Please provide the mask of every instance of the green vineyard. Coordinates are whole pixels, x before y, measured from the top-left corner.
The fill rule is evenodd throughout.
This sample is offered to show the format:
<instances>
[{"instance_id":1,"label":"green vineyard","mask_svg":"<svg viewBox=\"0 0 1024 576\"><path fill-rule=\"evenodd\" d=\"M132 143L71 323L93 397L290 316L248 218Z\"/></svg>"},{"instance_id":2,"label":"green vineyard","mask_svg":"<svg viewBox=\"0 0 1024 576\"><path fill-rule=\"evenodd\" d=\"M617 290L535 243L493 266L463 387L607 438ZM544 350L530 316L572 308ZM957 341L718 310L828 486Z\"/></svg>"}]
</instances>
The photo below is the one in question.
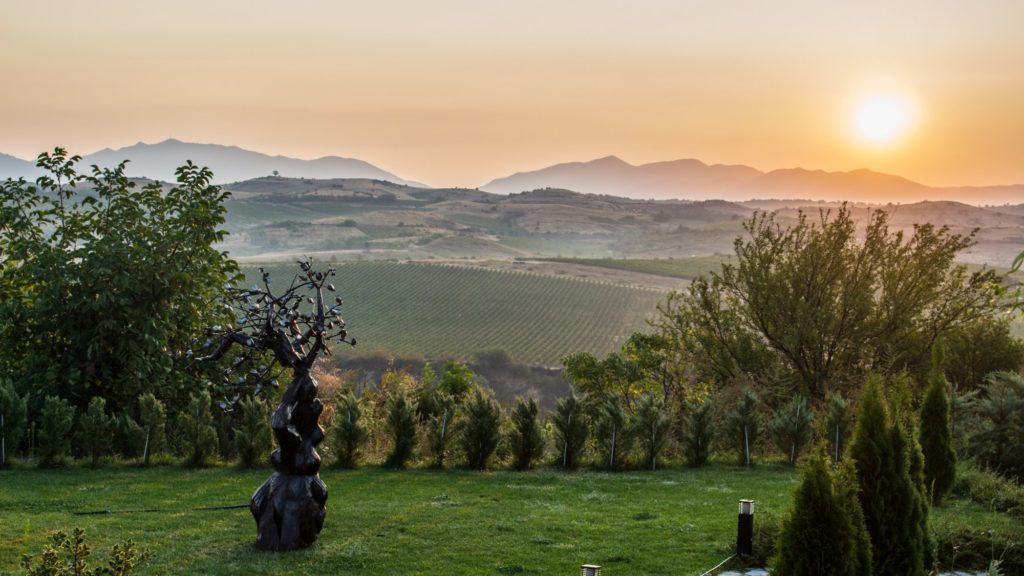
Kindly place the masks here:
<instances>
[{"instance_id":1,"label":"green vineyard","mask_svg":"<svg viewBox=\"0 0 1024 576\"><path fill-rule=\"evenodd\" d=\"M564 354L577 351L604 353L617 349L631 333L647 329L646 320L655 316L657 303L665 296L661 292L572 278L513 271L501 271L441 264L388 262L355 262L338 264L335 284L344 300L342 312L361 349L382 350L400 355L469 358L476 352L502 349L518 362L557 365ZM290 283L299 266L277 264L265 267L272 277L272 287L281 288ZM260 275L255 267L245 267L248 282L256 281Z\"/></svg>"}]
</instances>

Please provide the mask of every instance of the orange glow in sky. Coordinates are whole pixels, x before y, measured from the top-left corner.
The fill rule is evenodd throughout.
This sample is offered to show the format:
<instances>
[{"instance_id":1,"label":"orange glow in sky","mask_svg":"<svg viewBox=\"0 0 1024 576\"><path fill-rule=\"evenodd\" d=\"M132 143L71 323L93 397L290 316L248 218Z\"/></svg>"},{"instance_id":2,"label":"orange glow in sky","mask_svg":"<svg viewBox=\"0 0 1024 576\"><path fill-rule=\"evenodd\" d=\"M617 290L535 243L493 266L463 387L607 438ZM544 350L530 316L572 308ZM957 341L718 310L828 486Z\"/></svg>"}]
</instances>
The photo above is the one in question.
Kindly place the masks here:
<instances>
[{"instance_id":1,"label":"orange glow in sky","mask_svg":"<svg viewBox=\"0 0 1024 576\"><path fill-rule=\"evenodd\" d=\"M931 185L1024 183L1024 33L1024 3L1016 0L867 2L650 0L628 3L611 0L490 2L447 0L430 2L306 0L285 3L268 0L141 2L134 0L4 0L0 7L0 151L26 159L60 144L78 153L166 139L218 143L303 158L336 155L362 159L407 178L439 186L474 186L517 171L615 154L632 163L688 158L768 169L799 166L830 170L865 168L897 174Z\"/></svg>"}]
</instances>

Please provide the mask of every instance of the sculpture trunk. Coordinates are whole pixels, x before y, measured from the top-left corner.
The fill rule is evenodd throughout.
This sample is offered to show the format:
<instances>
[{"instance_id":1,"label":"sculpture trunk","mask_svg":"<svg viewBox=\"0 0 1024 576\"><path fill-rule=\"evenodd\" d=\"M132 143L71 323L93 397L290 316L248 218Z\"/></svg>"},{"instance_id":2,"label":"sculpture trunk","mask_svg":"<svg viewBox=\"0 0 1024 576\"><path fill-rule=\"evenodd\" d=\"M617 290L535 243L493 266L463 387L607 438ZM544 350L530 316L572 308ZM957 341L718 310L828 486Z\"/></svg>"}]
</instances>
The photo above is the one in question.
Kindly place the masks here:
<instances>
[{"instance_id":1,"label":"sculpture trunk","mask_svg":"<svg viewBox=\"0 0 1024 576\"><path fill-rule=\"evenodd\" d=\"M266 550L284 551L307 547L315 541L322 527L326 512L327 488L318 473L321 461L315 447L324 439L324 432L318 422L323 406L317 395L317 385L307 366L300 364L294 367L294 377L272 417L271 427L279 447L272 452L271 461L276 472L253 494L250 508L257 524L257 547Z\"/></svg>"}]
</instances>

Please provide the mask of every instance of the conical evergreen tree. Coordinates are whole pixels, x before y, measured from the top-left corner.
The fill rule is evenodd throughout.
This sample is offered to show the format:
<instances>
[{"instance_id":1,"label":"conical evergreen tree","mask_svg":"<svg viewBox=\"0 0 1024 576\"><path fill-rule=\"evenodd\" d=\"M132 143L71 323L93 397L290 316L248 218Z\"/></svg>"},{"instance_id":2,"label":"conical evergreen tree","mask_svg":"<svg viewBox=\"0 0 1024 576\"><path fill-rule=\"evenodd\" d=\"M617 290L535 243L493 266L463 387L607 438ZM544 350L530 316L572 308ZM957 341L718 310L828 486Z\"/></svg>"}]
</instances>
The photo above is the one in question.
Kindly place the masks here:
<instances>
[{"instance_id":1,"label":"conical evergreen tree","mask_svg":"<svg viewBox=\"0 0 1024 576\"><path fill-rule=\"evenodd\" d=\"M575 469L579 463L579 459L585 444L588 433L588 428L583 415L582 406L575 394L571 391L569 396L561 399L555 404L555 411L551 418L555 433L555 443L558 454L558 464L565 469Z\"/></svg>"},{"instance_id":2,"label":"conical evergreen tree","mask_svg":"<svg viewBox=\"0 0 1024 576\"><path fill-rule=\"evenodd\" d=\"M732 410L726 415L723 432L726 436L726 441L737 450L738 464L748 466L752 464L752 452L760 433L761 419L758 413L758 397L750 388L745 388Z\"/></svg>"},{"instance_id":3,"label":"conical evergreen tree","mask_svg":"<svg viewBox=\"0 0 1024 576\"><path fill-rule=\"evenodd\" d=\"M772 439L778 449L786 454L789 465L794 467L798 457L810 438L811 426L814 416L813 411L809 409L807 400L803 397L798 396L777 411L769 424L769 432Z\"/></svg>"},{"instance_id":4,"label":"conical evergreen tree","mask_svg":"<svg viewBox=\"0 0 1024 576\"><path fill-rule=\"evenodd\" d=\"M538 407L533 397L526 400L521 399L516 403L511 416L512 425L509 435L509 443L514 459L514 465L517 470L526 470L530 468L533 462L543 455L545 444L543 432L538 419Z\"/></svg>"},{"instance_id":5,"label":"conical evergreen tree","mask_svg":"<svg viewBox=\"0 0 1024 576\"><path fill-rule=\"evenodd\" d=\"M27 418L27 397L19 397L12 383L8 380L0 380L0 468L8 465L9 455L15 453L23 433Z\"/></svg>"},{"instance_id":6,"label":"conical evergreen tree","mask_svg":"<svg viewBox=\"0 0 1024 576\"><path fill-rule=\"evenodd\" d=\"M478 386L466 404L464 410L464 416L460 424L460 432L459 439L468 464L472 469L483 470L487 468L489 460L495 451L500 440L501 409L499 405L489 394L484 392Z\"/></svg>"},{"instance_id":7,"label":"conical evergreen tree","mask_svg":"<svg viewBox=\"0 0 1024 576\"><path fill-rule=\"evenodd\" d=\"M606 467L610 470L617 470L622 468L633 445L634 436L630 415L623 409L621 400L615 395L611 395L598 406L594 431L594 436L599 454L600 465Z\"/></svg>"},{"instance_id":8,"label":"conical evergreen tree","mask_svg":"<svg viewBox=\"0 0 1024 576\"><path fill-rule=\"evenodd\" d=\"M920 496L910 473L909 452L904 431L890 419L882 391L880 377L870 377L862 393L854 437L849 451L855 463L861 505L866 525L873 546L872 573L880 575L920 576L924 574L924 547L925 529L919 505Z\"/></svg>"},{"instance_id":9,"label":"conical evergreen tree","mask_svg":"<svg viewBox=\"0 0 1024 576\"><path fill-rule=\"evenodd\" d=\"M946 381L940 371L933 367L928 390L921 407L919 441L924 457L924 484L930 495L932 502L938 505L954 486L957 460L953 446L950 409Z\"/></svg>"},{"instance_id":10,"label":"conical evergreen tree","mask_svg":"<svg viewBox=\"0 0 1024 576\"><path fill-rule=\"evenodd\" d=\"M97 467L101 456L110 451L116 421L105 413L106 403L105 399L97 396L92 398L85 413L80 415L78 421L78 445L84 454L90 458L90 466Z\"/></svg>"},{"instance_id":11,"label":"conical evergreen tree","mask_svg":"<svg viewBox=\"0 0 1024 576\"><path fill-rule=\"evenodd\" d=\"M684 454L689 465L695 467L705 466L710 455L711 443L714 436L713 413L711 400L706 398L699 403L693 402L687 404L686 429L686 436L683 443Z\"/></svg>"},{"instance_id":12,"label":"conical evergreen tree","mask_svg":"<svg viewBox=\"0 0 1024 576\"><path fill-rule=\"evenodd\" d=\"M336 467L350 469L357 465L360 455L360 450L369 438L367 430L361 420L361 411L358 398L350 390L337 395L335 401L334 422L329 432L333 449L336 455Z\"/></svg>"},{"instance_id":13,"label":"conical evergreen tree","mask_svg":"<svg viewBox=\"0 0 1024 576\"><path fill-rule=\"evenodd\" d=\"M840 395L831 393L826 400L825 433L829 446L829 453L835 463L840 461L849 441L853 420L849 402Z\"/></svg>"},{"instance_id":14,"label":"conical evergreen tree","mask_svg":"<svg viewBox=\"0 0 1024 576\"><path fill-rule=\"evenodd\" d=\"M828 469L827 456L820 452L811 457L794 496L794 507L789 517L784 520L779 538L778 555L774 572L788 576L858 576L870 574L870 565L863 561L870 557L869 544L858 529L858 520L862 521L858 501L849 498L847 490Z\"/></svg>"},{"instance_id":15,"label":"conical evergreen tree","mask_svg":"<svg viewBox=\"0 0 1024 576\"><path fill-rule=\"evenodd\" d=\"M387 467L400 469L405 467L406 463L412 456L416 441L415 407L410 404L404 392L398 392L388 402L387 424L392 438L392 450L385 463Z\"/></svg>"}]
</instances>

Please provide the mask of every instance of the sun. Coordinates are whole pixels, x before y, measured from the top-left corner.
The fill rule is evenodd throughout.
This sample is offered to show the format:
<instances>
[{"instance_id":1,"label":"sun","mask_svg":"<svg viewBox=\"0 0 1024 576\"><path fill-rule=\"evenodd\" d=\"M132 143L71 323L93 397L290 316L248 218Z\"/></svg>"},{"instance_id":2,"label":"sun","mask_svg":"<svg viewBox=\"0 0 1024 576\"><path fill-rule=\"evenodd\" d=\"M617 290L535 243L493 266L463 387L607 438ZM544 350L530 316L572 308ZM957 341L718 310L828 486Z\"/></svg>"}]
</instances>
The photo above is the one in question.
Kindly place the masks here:
<instances>
[{"instance_id":1,"label":"sun","mask_svg":"<svg viewBox=\"0 0 1024 576\"><path fill-rule=\"evenodd\" d=\"M857 108L855 123L856 131L860 138L872 145L889 145L893 144L906 134L911 127L914 119L914 113L911 105L906 98L894 95L876 95L863 100Z\"/></svg>"}]
</instances>

